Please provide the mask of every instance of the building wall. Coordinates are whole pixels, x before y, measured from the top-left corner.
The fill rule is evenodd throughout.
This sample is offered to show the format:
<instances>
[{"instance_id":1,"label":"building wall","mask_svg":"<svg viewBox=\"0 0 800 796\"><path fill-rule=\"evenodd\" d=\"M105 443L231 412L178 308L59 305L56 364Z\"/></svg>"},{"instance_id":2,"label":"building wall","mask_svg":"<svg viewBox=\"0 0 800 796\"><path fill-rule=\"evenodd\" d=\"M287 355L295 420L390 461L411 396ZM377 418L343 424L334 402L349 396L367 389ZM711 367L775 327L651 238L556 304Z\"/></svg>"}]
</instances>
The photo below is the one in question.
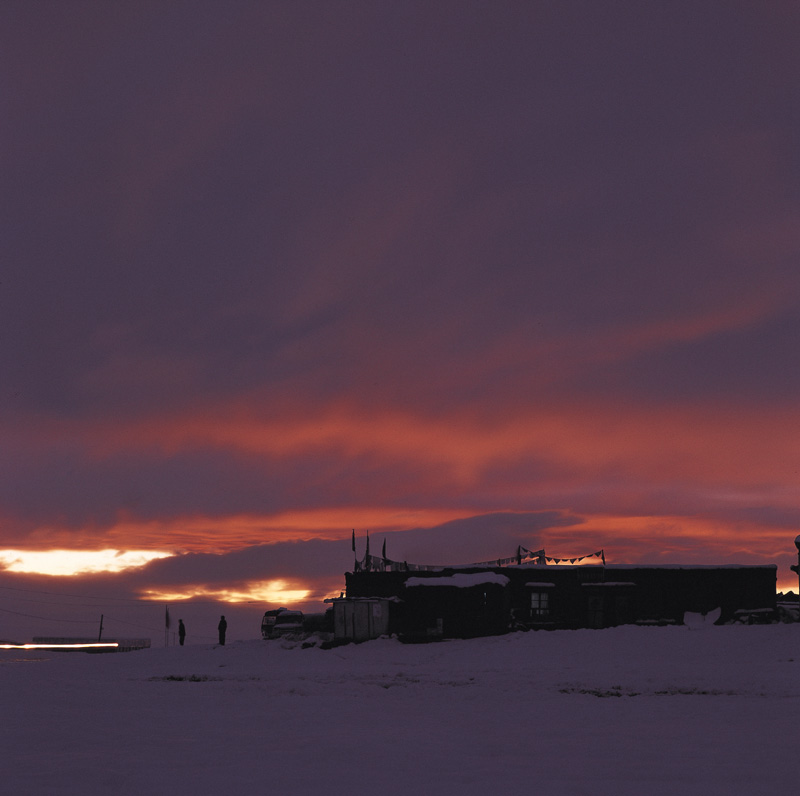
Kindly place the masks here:
<instances>
[{"instance_id":1,"label":"building wall","mask_svg":"<svg viewBox=\"0 0 800 796\"><path fill-rule=\"evenodd\" d=\"M507 632L511 618L510 595L507 587L488 583L465 588L446 586L417 586L404 589L402 596L405 625L404 632L411 634L434 635L438 633L444 638L466 638Z\"/></svg>"},{"instance_id":2,"label":"building wall","mask_svg":"<svg viewBox=\"0 0 800 796\"><path fill-rule=\"evenodd\" d=\"M447 625L446 635L480 635L501 631L503 627L517 626L574 628L611 626L639 621L681 621L685 612L705 613L718 607L722 609L721 621L729 621L737 610L776 609L776 567L772 566L586 566L532 566L405 572L362 572L346 574L347 597L396 597L402 601L392 632L429 625L438 618ZM455 573L500 573L509 579L508 587L485 590L425 586L406 588L404 584L409 577L447 577ZM531 592L537 590L537 582L548 592L549 615L545 620L531 615Z\"/></svg>"}]
</instances>

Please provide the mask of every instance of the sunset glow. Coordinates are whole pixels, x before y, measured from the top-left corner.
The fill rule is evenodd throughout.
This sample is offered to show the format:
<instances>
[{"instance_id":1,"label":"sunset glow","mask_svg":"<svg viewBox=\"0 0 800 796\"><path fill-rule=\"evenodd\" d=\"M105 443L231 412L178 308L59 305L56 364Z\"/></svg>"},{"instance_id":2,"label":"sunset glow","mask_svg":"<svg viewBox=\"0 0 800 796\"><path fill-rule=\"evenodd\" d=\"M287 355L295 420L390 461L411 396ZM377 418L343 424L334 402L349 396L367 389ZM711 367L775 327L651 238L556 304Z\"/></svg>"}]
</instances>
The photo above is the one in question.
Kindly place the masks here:
<instances>
[{"instance_id":1,"label":"sunset glow","mask_svg":"<svg viewBox=\"0 0 800 796\"><path fill-rule=\"evenodd\" d=\"M60 576L71 576L105 572L120 572L128 569L140 567L155 559L170 557L170 553L154 551L105 549L103 550L58 550L38 551L0 550L0 564L7 572L13 572Z\"/></svg>"},{"instance_id":2,"label":"sunset glow","mask_svg":"<svg viewBox=\"0 0 800 796\"><path fill-rule=\"evenodd\" d=\"M775 564L779 589L797 588L795 537L800 529L800 238L795 117L800 18L780 4L737 4L722 15L701 3L473 3L457 10L431 3L336 6L312 0L309 4L244 3L162 15L147 4L131 4L122 15L104 3L0 4L0 35L11 81L3 128L6 266L0 279L0 599L6 616L54 625L95 619L23 603L58 592L140 602L204 601L297 605L316 611L368 549L402 562L459 563L511 556L519 545L562 559L602 550L611 563Z\"/></svg>"},{"instance_id":3,"label":"sunset glow","mask_svg":"<svg viewBox=\"0 0 800 796\"><path fill-rule=\"evenodd\" d=\"M256 601L260 602L293 604L304 601L309 594L308 590L290 587L285 581L279 580L248 583L243 589L215 589L203 587L192 587L180 592L163 592L147 591L142 594L143 599L162 602L174 602L203 599L234 603Z\"/></svg>"}]
</instances>

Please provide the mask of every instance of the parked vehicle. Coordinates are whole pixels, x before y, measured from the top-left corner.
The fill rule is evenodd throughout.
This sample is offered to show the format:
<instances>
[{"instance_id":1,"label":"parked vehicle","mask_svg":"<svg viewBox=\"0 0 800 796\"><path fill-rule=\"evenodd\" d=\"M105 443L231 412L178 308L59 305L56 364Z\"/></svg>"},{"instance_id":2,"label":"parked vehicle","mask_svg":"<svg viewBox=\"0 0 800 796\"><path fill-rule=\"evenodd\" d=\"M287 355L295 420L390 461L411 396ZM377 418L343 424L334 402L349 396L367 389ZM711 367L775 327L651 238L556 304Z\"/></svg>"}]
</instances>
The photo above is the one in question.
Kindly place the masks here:
<instances>
[{"instance_id":1,"label":"parked vehicle","mask_svg":"<svg viewBox=\"0 0 800 796\"><path fill-rule=\"evenodd\" d=\"M300 611L290 610L284 607L266 611L262 620L261 629L263 639L270 639L277 638L289 634L302 632L304 629L304 614Z\"/></svg>"}]
</instances>

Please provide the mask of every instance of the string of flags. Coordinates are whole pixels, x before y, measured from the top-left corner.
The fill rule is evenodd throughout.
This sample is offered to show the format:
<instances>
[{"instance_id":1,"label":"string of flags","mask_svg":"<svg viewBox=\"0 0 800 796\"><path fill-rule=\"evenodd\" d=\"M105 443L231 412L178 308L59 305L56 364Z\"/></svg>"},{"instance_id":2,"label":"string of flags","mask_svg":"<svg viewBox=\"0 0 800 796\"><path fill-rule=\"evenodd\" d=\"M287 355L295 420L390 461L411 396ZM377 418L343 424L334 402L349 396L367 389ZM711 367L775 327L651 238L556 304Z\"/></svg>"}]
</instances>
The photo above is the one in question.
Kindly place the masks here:
<instances>
[{"instance_id":1,"label":"string of flags","mask_svg":"<svg viewBox=\"0 0 800 796\"><path fill-rule=\"evenodd\" d=\"M601 550L594 553L575 558L557 558L545 557L546 563L557 564L567 564L565 563L574 564L579 563L590 558L600 558L605 566L604 550Z\"/></svg>"},{"instance_id":2,"label":"string of flags","mask_svg":"<svg viewBox=\"0 0 800 796\"><path fill-rule=\"evenodd\" d=\"M443 569L459 569L485 567L494 567L519 566L523 564L554 565L577 564L592 558L599 558L605 566L605 558L603 549L593 553L573 558L557 558L546 556L544 548L533 552L522 546L518 546L516 555L492 560L456 565L428 565L416 564L389 559L386 555L386 539L383 540L381 556L371 555L369 535L367 531L365 556L361 560L355 559L354 566L354 572L365 571L439 571ZM355 530L353 528L351 545L354 553L356 552Z\"/></svg>"}]
</instances>

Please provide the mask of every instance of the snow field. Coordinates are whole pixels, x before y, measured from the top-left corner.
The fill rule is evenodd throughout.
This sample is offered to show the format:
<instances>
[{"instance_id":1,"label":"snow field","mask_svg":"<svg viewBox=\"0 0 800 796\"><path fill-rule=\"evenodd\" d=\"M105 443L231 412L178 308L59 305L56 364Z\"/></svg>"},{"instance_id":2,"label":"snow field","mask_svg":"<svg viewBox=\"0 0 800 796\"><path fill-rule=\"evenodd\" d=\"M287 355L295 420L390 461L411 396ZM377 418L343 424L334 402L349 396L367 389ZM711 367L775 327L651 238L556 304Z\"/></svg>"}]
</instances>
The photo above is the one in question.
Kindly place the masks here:
<instances>
[{"instance_id":1,"label":"snow field","mask_svg":"<svg viewBox=\"0 0 800 796\"><path fill-rule=\"evenodd\" d=\"M220 647L196 645L108 655L60 653L32 663L0 658L5 697L1 741L11 765L4 767L4 792L19 794L138 793L398 796L402 794L692 794L768 794L792 790L800 772L797 724L800 714L800 625L711 627L695 631L677 627L540 632L424 645L403 645L392 638L323 650L285 641L243 641Z\"/></svg>"}]
</instances>

